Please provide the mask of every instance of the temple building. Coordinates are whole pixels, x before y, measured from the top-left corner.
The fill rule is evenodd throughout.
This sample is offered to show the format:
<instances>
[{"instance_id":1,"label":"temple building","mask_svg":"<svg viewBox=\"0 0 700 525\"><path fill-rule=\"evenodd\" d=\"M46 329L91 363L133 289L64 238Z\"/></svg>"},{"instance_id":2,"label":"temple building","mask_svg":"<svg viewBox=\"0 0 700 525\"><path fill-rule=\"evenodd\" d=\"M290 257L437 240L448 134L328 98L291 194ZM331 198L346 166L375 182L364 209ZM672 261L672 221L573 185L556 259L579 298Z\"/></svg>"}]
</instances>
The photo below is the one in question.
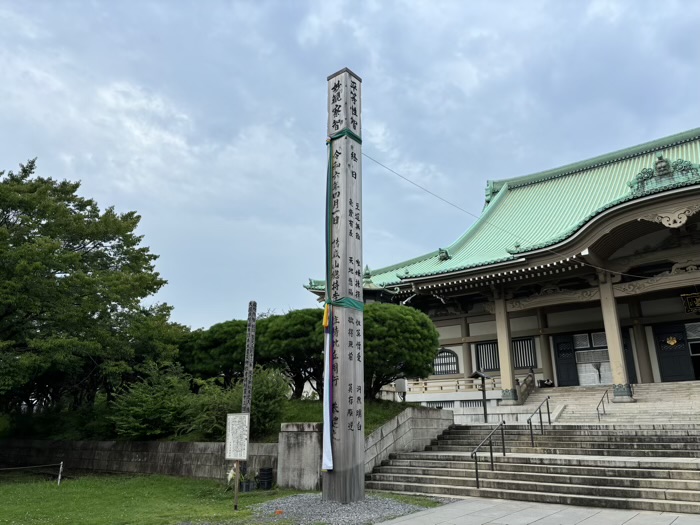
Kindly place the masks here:
<instances>
[{"instance_id":1,"label":"temple building","mask_svg":"<svg viewBox=\"0 0 700 525\"><path fill-rule=\"evenodd\" d=\"M700 129L696 129L544 172L486 183L485 206L479 218L460 238L445 248L365 274L365 298L413 306L430 315L439 331L441 347L431 377L411 382L414 400L437 400L433 406L449 406L448 401L469 405L474 388L460 392L459 384L470 385L469 377L476 369L489 376L497 387L492 393L501 405L519 404L520 383L530 371L538 381L550 380L556 386L611 384L615 402L631 402L634 383L700 380ZM312 281L307 288L321 296L324 281Z\"/></svg>"}]
</instances>

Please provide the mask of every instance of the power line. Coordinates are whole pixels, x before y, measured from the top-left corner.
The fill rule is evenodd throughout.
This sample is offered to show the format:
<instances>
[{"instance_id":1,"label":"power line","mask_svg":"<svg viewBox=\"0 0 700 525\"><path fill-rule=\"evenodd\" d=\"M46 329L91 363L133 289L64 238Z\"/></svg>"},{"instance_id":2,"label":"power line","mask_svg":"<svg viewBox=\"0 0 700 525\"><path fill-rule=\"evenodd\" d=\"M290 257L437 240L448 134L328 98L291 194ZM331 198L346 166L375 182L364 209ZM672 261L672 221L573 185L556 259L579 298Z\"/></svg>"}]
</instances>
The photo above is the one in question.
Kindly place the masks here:
<instances>
[{"instance_id":1,"label":"power line","mask_svg":"<svg viewBox=\"0 0 700 525\"><path fill-rule=\"evenodd\" d=\"M451 202L437 194L413 181L397 172L389 167L363 152L362 155L399 177L405 181L422 190L445 203L461 211L478 219L478 216L461 207L456 204Z\"/></svg>"}]
</instances>

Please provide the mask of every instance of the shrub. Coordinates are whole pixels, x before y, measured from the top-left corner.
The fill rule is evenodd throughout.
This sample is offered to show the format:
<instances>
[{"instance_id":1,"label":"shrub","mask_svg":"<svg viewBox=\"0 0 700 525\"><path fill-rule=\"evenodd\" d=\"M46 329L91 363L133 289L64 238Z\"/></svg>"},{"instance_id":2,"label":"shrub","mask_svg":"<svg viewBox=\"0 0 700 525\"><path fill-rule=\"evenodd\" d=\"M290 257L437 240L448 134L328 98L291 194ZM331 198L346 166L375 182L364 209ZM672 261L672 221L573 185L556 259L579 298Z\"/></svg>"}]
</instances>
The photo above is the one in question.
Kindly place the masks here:
<instances>
[{"instance_id":1,"label":"shrub","mask_svg":"<svg viewBox=\"0 0 700 525\"><path fill-rule=\"evenodd\" d=\"M253 382L251 417L251 438L260 438L279 430L284 412L288 394L290 389L286 379L280 371L273 369L265 369L261 367L256 367Z\"/></svg>"},{"instance_id":2,"label":"shrub","mask_svg":"<svg viewBox=\"0 0 700 525\"><path fill-rule=\"evenodd\" d=\"M208 440L225 440L226 426L226 417L228 413L236 413L241 411L243 392L242 384L236 384L231 387L225 388L218 384L216 379L195 381L199 388L197 394L193 394L188 397L187 406L183 416L183 420L178 428L178 434L194 434Z\"/></svg>"},{"instance_id":3,"label":"shrub","mask_svg":"<svg viewBox=\"0 0 700 525\"><path fill-rule=\"evenodd\" d=\"M146 367L146 376L127 387L117 394L112 405L112 413L108 418L114 423L117 434L121 437L132 439L157 438L174 434L181 421L191 394L189 388L190 378L183 371L181 365L172 365L162 368L152 363Z\"/></svg>"},{"instance_id":4,"label":"shrub","mask_svg":"<svg viewBox=\"0 0 700 525\"><path fill-rule=\"evenodd\" d=\"M198 381L199 393L189 396L183 420L178 429L179 434L193 434L204 439L213 440L225 440L227 413L241 413L243 394L243 382L239 381L229 388L224 388L214 379ZM257 366L254 372L251 406L251 438L261 438L279 430L289 389L287 381L282 373L273 369L267 369Z\"/></svg>"}]
</instances>

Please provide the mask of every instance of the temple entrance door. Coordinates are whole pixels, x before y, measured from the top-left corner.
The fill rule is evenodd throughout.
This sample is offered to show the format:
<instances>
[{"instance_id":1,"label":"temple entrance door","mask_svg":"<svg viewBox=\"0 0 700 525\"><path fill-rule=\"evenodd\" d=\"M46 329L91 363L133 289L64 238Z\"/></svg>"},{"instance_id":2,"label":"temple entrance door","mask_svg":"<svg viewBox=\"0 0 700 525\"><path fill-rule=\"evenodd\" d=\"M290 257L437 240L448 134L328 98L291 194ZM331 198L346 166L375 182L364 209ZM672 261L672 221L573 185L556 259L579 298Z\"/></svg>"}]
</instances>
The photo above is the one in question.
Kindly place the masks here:
<instances>
[{"instance_id":1,"label":"temple entrance door","mask_svg":"<svg viewBox=\"0 0 700 525\"><path fill-rule=\"evenodd\" d=\"M556 359L558 386L579 386L579 381L574 349L573 336L553 336L555 359Z\"/></svg>"},{"instance_id":2,"label":"temple entrance door","mask_svg":"<svg viewBox=\"0 0 700 525\"><path fill-rule=\"evenodd\" d=\"M626 367L628 378L629 384L636 384L637 382L636 370L631 342L629 336L625 333L622 337Z\"/></svg>"},{"instance_id":3,"label":"temple entrance door","mask_svg":"<svg viewBox=\"0 0 700 525\"><path fill-rule=\"evenodd\" d=\"M655 326L653 330L659 365L661 378L662 382L694 380L695 378L694 370L686 337L684 325L673 325Z\"/></svg>"}]
</instances>

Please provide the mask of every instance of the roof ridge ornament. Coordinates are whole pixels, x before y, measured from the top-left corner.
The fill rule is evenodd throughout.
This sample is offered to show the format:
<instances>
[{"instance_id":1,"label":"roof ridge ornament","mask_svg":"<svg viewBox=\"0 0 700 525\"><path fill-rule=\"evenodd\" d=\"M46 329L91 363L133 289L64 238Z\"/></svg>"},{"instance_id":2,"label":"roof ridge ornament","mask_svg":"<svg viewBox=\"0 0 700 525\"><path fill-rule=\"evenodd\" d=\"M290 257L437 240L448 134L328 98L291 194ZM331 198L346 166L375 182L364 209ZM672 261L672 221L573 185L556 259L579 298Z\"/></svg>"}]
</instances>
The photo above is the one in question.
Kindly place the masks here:
<instances>
[{"instance_id":1,"label":"roof ridge ornament","mask_svg":"<svg viewBox=\"0 0 700 525\"><path fill-rule=\"evenodd\" d=\"M447 249L439 248L438 249L438 257L440 261L443 261L451 259L451 255L449 253Z\"/></svg>"},{"instance_id":2,"label":"roof ridge ornament","mask_svg":"<svg viewBox=\"0 0 700 525\"><path fill-rule=\"evenodd\" d=\"M653 168L646 168L640 171L628 184L631 189L631 193L635 197L668 189L684 185L695 180L700 181L700 171L697 166L686 160L680 159L670 162L659 152Z\"/></svg>"},{"instance_id":3,"label":"roof ridge ornament","mask_svg":"<svg viewBox=\"0 0 700 525\"><path fill-rule=\"evenodd\" d=\"M485 204L488 205L493 197L493 196L495 192L495 188L494 181L492 180L487 180L485 191Z\"/></svg>"}]
</instances>

